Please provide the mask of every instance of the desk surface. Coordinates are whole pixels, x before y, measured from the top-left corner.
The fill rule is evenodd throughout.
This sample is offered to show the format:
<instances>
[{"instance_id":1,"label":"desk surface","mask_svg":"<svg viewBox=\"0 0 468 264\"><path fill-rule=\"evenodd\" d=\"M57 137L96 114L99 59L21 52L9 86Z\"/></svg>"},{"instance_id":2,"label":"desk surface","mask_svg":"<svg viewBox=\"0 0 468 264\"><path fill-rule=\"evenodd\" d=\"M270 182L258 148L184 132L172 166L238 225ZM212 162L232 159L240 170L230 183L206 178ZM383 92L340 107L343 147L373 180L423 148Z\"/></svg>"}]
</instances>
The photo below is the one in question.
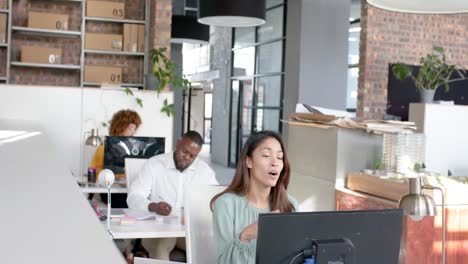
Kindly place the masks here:
<instances>
[{"instance_id":1,"label":"desk surface","mask_svg":"<svg viewBox=\"0 0 468 264\"><path fill-rule=\"evenodd\" d=\"M120 218L115 218L111 219L110 232L114 239L125 239L148 238L158 238L181 237L185 237L185 226L180 223L180 218L179 217L172 219L154 219L137 221L133 224L120 224ZM106 229L106 223L104 220L104 226Z\"/></svg>"}]
</instances>

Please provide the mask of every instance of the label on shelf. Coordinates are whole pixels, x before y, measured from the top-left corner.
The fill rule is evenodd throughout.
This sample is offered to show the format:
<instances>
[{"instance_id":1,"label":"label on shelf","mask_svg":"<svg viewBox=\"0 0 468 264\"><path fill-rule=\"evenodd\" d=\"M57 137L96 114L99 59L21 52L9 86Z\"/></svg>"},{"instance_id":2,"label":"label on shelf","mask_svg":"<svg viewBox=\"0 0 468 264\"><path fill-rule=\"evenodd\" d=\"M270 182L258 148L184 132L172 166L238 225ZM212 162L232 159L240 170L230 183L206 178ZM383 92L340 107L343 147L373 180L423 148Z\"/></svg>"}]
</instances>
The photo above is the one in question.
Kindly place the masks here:
<instances>
[{"instance_id":1,"label":"label on shelf","mask_svg":"<svg viewBox=\"0 0 468 264\"><path fill-rule=\"evenodd\" d=\"M33 63L54 64L61 64L62 52L62 48L53 48L33 46L21 46L21 62Z\"/></svg>"},{"instance_id":2,"label":"label on shelf","mask_svg":"<svg viewBox=\"0 0 468 264\"><path fill-rule=\"evenodd\" d=\"M122 83L122 68L114 66L102 66L88 65L84 65L84 81L87 82L99 83L118 84Z\"/></svg>"},{"instance_id":3,"label":"label on shelf","mask_svg":"<svg viewBox=\"0 0 468 264\"><path fill-rule=\"evenodd\" d=\"M0 13L0 43L6 43L6 39L7 23L7 14L3 13Z\"/></svg>"},{"instance_id":4,"label":"label on shelf","mask_svg":"<svg viewBox=\"0 0 468 264\"><path fill-rule=\"evenodd\" d=\"M28 27L32 28L36 28L56 30L68 30L68 19L69 19L68 15L58 14L54 14L42 12L37 12L29 11L28 14Z\"/></svg>"},{"instance_id":5,"label":"label on shelf","mask_svg":"<svg viewBox=\"0 0 468 264\"><path fill-rule=\"evenodd\" d=\"M86 4L86 12L87 16L92 17L111 18L120 19L124 19L125 15L125 4L123 3L114 2L100 1L87 1Z\"/></svg>"},{"instance_id":6,"label":"label on shelf","mask_svg":"<svg viewBox=\"0 0 468 264\"><path fill-rule=\"evenodd\" d=\"M122 51L122 35L116 34L104 34L90 33L86 33L85 38L85 49L95 50L112 51Z\"/></svg>"}]
</instances>

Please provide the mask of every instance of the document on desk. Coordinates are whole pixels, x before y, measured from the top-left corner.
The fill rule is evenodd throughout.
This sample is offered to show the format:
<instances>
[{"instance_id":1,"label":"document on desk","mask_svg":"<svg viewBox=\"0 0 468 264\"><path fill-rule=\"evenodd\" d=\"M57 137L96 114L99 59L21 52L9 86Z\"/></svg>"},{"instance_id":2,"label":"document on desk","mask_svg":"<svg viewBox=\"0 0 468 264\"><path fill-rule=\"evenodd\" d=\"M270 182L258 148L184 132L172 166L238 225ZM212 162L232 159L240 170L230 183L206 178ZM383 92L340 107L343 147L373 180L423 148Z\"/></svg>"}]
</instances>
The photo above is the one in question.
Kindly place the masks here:
<instances>
[{"instance_id":1,"label":"document on desk","mask_svg":"<svg viewBox=\"0 0 468 264\"><path fill-rule=\"evenodd\" d=\"M132 218L136 220L144 220L160 218L164 219L177 218L177 215L175 215L171 214L166 216L157 214L153 212L143 211L144 210L128 209L124 209L125 213L125 216L128 218Z\"/></svg>"}]
</instances>

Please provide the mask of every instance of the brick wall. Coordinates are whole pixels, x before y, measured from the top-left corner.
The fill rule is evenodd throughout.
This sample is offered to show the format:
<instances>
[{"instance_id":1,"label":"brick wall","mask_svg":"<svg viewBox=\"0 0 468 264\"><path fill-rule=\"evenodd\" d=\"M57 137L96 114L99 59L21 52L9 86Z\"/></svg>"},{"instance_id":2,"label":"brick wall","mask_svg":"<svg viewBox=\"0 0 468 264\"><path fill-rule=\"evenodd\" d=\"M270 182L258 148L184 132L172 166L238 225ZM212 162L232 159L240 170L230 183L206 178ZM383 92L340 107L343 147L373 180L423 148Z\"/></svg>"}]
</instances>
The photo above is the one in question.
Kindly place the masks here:
<instances>
[{"instance_id":1,"label":"brick wall","mask_svg":"<svg viewBox=\"0 0 468 264\"><path fill-rule=\"evenodd\" d=\"M387 90L389 63L401 62L411 64L419 64L419 59L431 51L434 45L443 46L446 51L448 64L458 64L468 69L468 14L438 15L407 14L382 10L369 5L363 0L361 7L361 26L358 92L357 116L367 118L382 118L386 111Z\"/></svg>"}]
</instances>

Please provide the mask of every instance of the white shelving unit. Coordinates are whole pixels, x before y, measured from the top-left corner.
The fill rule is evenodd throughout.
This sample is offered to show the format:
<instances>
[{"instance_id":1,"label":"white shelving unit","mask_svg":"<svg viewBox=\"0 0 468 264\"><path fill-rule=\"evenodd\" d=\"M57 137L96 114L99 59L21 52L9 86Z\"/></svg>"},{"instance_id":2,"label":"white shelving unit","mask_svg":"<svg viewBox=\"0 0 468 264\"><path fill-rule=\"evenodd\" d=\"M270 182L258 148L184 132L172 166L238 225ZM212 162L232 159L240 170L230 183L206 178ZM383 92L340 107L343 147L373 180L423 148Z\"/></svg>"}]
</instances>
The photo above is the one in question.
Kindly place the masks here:
<instances>
[{"instance_id":1,"label":"white shelving unit","mask_svg":"<svg viewBox=\"0 0 468 264\"><path fill-rule=\"evenodd\" d=\"M7 13L8 15L9 11L8 9L7 9L0 9L0 13Z\"/></svg>"},{"instance_id":2,"label":"white shelving unit","mask_svg":"<svg viewBox=\"0 0 468 264\"><path fill-rule=\"evenodd\" d=\"M9 46L7 43L0 43L0 47L4 47L5 48Z\"/></svg>"}]
</instances>

